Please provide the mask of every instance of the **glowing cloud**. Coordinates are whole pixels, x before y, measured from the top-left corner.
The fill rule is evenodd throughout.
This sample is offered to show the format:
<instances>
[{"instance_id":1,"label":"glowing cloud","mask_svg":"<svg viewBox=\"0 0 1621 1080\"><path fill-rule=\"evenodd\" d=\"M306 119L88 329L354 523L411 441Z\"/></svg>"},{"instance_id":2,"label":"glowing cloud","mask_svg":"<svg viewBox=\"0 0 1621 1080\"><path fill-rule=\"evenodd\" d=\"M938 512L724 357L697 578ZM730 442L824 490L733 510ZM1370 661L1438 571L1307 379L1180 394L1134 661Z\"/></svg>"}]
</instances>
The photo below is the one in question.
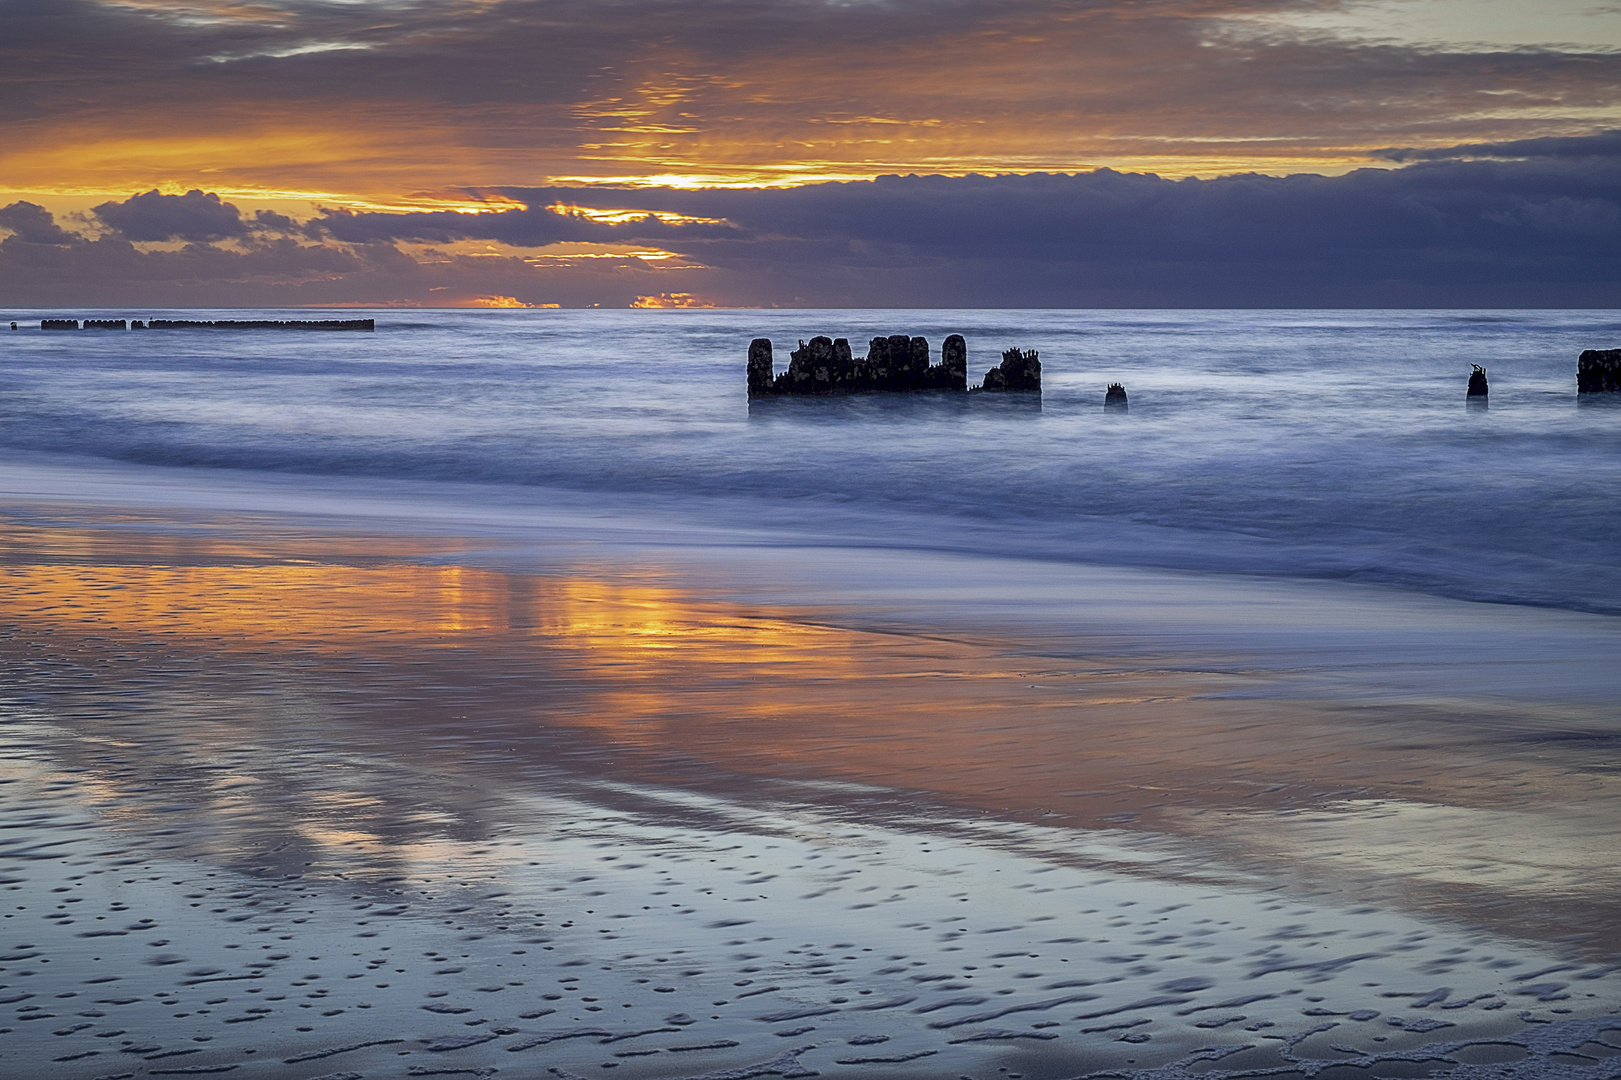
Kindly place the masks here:
<instances>
[{"instance_id":1,"label":"glowing cloud","mask_svg":"<svg viewBox=\"0 0 1621 1080\"><path fill-rule=\"evenodd\" d=\"M507 309L552 308L559 308L560 304L552 303L527 303L510 296L488 295L473 298L467 301L465 306L476 308Z\"/></svg>"},{"instance_id":2,"label":"glowing cloud","mask_svg":"<svg viewBox=\"0 0 1621 1080\"><path fill-rule=\"evenodd\" d=\"M632 308L653 309L699 309L714 308L723 306L689 293L680 292L672 293L667 292L654 295L639 296L628 306Z\"/></svg>"},{"instance_id":3,"label":"glowing cloud","mask_svg":"<svg viewBox=\"0 0 1621 1080\"><path fill-rule=\"evenodd\" d=\"M590 207L558 202L544 208L555 214L580 217L593 222L616 225L645 220L650 218L666 225L682 225L699 224L722 225L729 224L724 219L694 216L658 210L615 209Z\"/></svg>"}]
</instances>

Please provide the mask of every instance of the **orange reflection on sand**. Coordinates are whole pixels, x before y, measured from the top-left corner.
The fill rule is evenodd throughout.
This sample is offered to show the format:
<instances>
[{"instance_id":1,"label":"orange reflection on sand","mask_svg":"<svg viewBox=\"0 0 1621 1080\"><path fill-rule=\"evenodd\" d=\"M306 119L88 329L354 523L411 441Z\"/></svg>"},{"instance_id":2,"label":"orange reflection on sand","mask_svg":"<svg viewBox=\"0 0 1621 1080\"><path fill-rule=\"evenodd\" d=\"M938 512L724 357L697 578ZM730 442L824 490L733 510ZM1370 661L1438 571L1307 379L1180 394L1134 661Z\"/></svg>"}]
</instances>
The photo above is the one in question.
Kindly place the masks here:
<instances>
[{"instance_id":1,"label":"orange reflection on sand","mask_svg":"<svg viewBox=\"0 0 1621 1080\"><path fill-rule=\"evenodd\" d=\"M1038 788L1062 787L1078 770L1106 774L1146 753L1145 738L1128 730L1144 706L1159 711L1212 687L1212 679L1169 676L1096 678L1074 669L1048 673L1038 688L1030 668L981 645L815 624L780 613L722 608L662 585L574 576L511 575L477 568L399 562L386 564L14 565L4 568L0 620L16 623L53 623L82 632L179 637L212 649L299 650L344 654L380 649L455 650L431 682L459 678L482 694L487 674L508 673L513 697L494 706L533 712L534 686L552 675L571 680L571 707L534 717L590 730L608 745L649 750L674 749L745 771L845 776L904 787L984 795L1011 791L1023 776L1043 776ZM1078 722L1112 737L1077 747Z\"/></svg>"},{"instance_id":2,"label":"orange reflection on sand","mask_svg":"<svg viewBox=\"0 0 1621 1080\"><path fill-rule=\"evenodd\" d=\"M1613 894L1615 794L1576 751L1539 743L1533 752L1478 737L1441 704L1376 708L1266 697L1267 678L1188 653L1115 659L1015 638L996 640L840 625L851 613L739 606L671 585L663 570L584 566L545 576L429 562L457 545L404 539L256 534L232 522L232 539L107 530L0 528L0 659L28 671L33 690L63 701L117 687L170 718L229 718L229 724L183 724L186 746L281 738L290 760L280 778L222 774L210 782L222 827L253 832L257 782L296 791L325 750L291 761L326 727L369 733L402 767L384 779L418 785L440 775L530 783L526 769L561 757L587 776L728 787L754 776L924 792L948 804L1064 825L1122 824L1204 837L1236 860L1283 866L1320 888L1452 906L1530 891L1581 906ZM391 822L370 792L325 790L301 799L301 834L312 847L394 851L401 858L429 860L442 823ZM1479 858L1503 869L1483 877Z\"/></svg>"},{"instance_id":3,"label":"orange reflection on sand","mask_svg":"<svg viewBox=\"0 0 1621 1080\"><path fill-rule=\"evenodd\" d=\"M503 574L458 566L390 565L103 566L46 565L3 567L0 618L29 622L56 621L133 634L176 633L190 638L259 645L296 639L308 646L348 650L380 635L415 644L446 644L448 635L495 635L548 636L586 648L636 651L669 647L677 621L668 590L639 586L610 586L587 579L541 579L530 588Z\"/></svg>"},{"instance_id":4,"label":"orange reflection on sand","mask_svg":"<svg viewBox=\"0 0 1621 1080\"><path fill-rule=\"evenodd\" d=\"M837 778L928 791L988 807L1103 812L1181 797L1196 803L1284 804L1303 791L1384 789L1414 781L1444 801L1513 802L1513 792L1488 758L1460 750L1441 767L1394 751L1379 731L1308 703L1254 697L1265 676L1218 672L1183 655L1174 664L1046 657L1032 643L870 631L837 624L840 614L739 607L666 584L656 570L592 569L538 576L424 562L432 543L389 539L225 541L151 533L11 528L0 551L0 623L204 649L240 651L275 666L288 651L334 658L312 673L363 689L393 724L407 723L426 686L455 715L589 731L600 746L713 762L731 771L818 779ZM384 662L365 672L351 671L341 657L376 653ZM314 555L320 562L286 559L288 549Z\"/></svg>"},{"instance_id":5,"label":"orange reflection on sand","mask_svg":"<svg viewBox=\"0 0 1621 1080\"><path fill-rule=\"evenodd\" d=\"M280 545L157 534L9 526L0 539L0 621L103 633L176 635L218 646L288 644L325 651L353 651L386 639L392 646L504 645L503 655L527 643L585 654L609 668L644 660L650 655L683 651L682 664L696 663L698 652L723 665L735 647L756 658L763 648L775 659L805 646L801 638L825 635L829 631L768 617L727 618L689 595L666 586L582 573L566 576L518 575L454 564L436 565L403 559L432 555L431 545L411 541L298 538L297 549L322 561L280 557Z\"/></svg>"}]
</instances>

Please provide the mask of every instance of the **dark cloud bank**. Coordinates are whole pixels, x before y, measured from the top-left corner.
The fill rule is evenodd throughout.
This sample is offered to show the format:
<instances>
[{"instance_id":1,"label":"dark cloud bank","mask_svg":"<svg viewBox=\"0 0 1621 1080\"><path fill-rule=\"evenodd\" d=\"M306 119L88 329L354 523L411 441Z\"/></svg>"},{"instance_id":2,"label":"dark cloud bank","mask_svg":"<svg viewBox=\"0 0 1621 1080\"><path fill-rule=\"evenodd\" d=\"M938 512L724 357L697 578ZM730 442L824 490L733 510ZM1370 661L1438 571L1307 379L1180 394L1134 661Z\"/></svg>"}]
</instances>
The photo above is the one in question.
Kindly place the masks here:
<instances>
[{"instance_id":1,"label":"dark cloud bank","mask_svg":"<svg viewBox=\"0 0 1621 1080\"><path fill-rule=\"evenodd\" d=\"M1607 131L1591 137L1457 147L1448 154L1385 153L1423 159L1402 168L1367 168L1340 177L1247 175L1173 181L1140 174L904 177L776 190L506 189L526 207L490 214L329 212L305 224L266 214L250 220L210 195L141 195L94 210L106 233L94 241L64 230L42 210L22 202L0 210L0 286L25 303L211 303L434 302L447 292L496 292L532 302L624 304L640 293L684 290L724 304L805 306L1186 307L1609 307L1621 304L1621 137ZM396 242L446 244L461 240L495 241L537 250L569 241L645 244L678 253L704 268L662 272L639 263L536 267L517 259L408 255ZM545 209L558 202L590 207L642 209L724 220L724 224L663 224L653 217L613 226ZM179 250L141 251L130 240L191 240Z\"/></svg>"}]
</instances>

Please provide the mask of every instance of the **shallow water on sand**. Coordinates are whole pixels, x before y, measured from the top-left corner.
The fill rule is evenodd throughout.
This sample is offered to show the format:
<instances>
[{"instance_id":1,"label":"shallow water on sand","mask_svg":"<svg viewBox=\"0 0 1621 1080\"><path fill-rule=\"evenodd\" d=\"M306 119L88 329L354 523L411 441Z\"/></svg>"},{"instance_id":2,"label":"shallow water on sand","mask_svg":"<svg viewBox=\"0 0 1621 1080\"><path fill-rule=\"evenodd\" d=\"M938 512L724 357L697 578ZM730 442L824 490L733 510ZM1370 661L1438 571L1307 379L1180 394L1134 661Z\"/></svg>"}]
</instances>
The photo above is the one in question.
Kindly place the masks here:
<instances>
[{"instance_id":1,"label":"shallow water on sand","mask_svg":"<svg viewBox=\"0 0 1621 1080\"><path fill-rule=\"evenodd\" d=\"M1621 921L1617 921L1614 672L1570 658L1613 653L1615 630L1606 616L1448 601L1357 586L1265 582L951 558L784 547L763 555L691 542L604 543L629 521L429 534L402 522L32 505L9 520L0 604L6 684L0 856L0 1065L64 1079L222 1072L296 1080L450 1074L586 1077L1235 1075L1621 1075Z\"/></svg>"}]
</instances>

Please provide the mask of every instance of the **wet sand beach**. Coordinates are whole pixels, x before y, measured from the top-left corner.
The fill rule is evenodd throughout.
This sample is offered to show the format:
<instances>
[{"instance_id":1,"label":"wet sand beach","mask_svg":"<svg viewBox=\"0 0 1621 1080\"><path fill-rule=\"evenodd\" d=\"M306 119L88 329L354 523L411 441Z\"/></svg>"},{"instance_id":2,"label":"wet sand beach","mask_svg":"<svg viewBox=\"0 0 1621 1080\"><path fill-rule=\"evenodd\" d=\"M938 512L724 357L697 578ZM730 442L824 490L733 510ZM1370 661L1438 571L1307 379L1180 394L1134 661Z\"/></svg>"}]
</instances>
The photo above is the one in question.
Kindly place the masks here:
<instances>
[{"instance_id":1,"label":"wet sand beach","mask_svg":"<svg viewBox=\"0 0 1621 1080\"><path fill-rule=\"evenodd\" d=\"M570 1078L1249 1076L1621 1076L1621 923L1617 783L1618 633L1607 616L1450 600L1359 586L819 546L737 547L621 520L637 543L582 540L613 529L476 530L387 519L48 501L12 497L0 549L1 736L0 1074L75 1079L216 1074L296 1080L449 1075Z\"/></svg>"}]
</instances>

